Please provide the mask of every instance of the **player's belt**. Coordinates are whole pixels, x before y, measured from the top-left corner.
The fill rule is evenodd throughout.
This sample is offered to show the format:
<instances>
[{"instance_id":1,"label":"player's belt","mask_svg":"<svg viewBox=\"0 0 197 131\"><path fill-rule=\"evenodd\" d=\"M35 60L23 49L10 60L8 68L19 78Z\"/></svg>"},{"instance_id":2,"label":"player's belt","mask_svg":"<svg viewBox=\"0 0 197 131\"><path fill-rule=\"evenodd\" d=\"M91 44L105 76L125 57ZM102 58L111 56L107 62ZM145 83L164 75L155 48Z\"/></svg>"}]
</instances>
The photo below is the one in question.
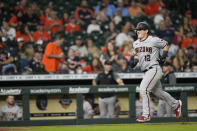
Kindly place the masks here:
<instances>
[{"instance_id":1,"label":"player's belt","mask_svg":"<svg viewBox=\"0 0 197 131\"><path fill-rule=\"evenodd\" d=\"M149 68L142 71L143 73L144 71L144 73L148 71L148 70L154 68L152 67L159 64L155 64L149 67Z\"/></svg>"}]
</instances>

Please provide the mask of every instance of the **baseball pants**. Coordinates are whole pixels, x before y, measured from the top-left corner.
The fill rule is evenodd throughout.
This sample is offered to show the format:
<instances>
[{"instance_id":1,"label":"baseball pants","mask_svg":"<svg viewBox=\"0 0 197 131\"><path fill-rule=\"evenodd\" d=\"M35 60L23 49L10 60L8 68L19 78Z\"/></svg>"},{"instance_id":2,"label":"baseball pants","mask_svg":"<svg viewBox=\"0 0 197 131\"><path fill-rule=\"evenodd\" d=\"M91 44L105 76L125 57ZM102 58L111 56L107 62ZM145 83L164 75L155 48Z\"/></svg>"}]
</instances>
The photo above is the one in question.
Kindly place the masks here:
<instances>
[{"instance_id":1,"label":"baseball pants","mask_svg":"<svg viewBox=\"0 0 197 131\"><path fill-rule=\"evenodd\" d=\"M113 97L101 98L99 96L99 106L100 114L100 118L114 118L116 117L115 112L116 98L116 96L111 96Z\"/></svg>"},{"instance_id":2,"label":"baseball pants","mask_svg":"<svg viewBox=\"0 0 197 131\"><path fill-rule=\"evenodd\" d=\"M160 66L157 65L155 66L147 71L146 71L142 81L141 80L140 89L140 93L142 97L143 101L143 116L147 117L148 119L150 116L150 92L151 92L157 97L167 102L174 111L177 108L178 104L178 100L174 99L170 94L164 91L163 92L162 86L160 80L161 79L163 74Z\"/></svg>"},{"instance_id":3,"label":"baseball pants","mask_svg":"<svg viewBox=\"0 0 197 131\"><path fill-rule=\"evenodd\" d=\"M174 111L165 101L160 99L159 101L157 115L159 117L164 117L165 113L167 117L172 117L174 112Z\"/></svg>"}]
</instances>

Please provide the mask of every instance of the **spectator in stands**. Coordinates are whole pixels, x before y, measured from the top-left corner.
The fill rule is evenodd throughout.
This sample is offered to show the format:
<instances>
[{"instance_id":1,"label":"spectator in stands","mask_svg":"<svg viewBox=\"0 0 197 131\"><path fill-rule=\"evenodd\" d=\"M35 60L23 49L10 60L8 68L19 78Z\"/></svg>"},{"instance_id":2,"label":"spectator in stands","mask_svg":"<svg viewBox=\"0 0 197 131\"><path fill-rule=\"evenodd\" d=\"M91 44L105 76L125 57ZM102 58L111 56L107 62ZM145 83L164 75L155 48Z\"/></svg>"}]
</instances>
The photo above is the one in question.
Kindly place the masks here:
<instances>
[{"instance_id":1,"label":"spectator in stands","mask_svg":"<svg viewBox=\"0 0 197 131\"><path fill-rule=\"evenodd\" d=\"M127 0L123 0L124 5L125 7L129 7L130 3L129 2L131 1Z\"/></svg>"},{"instance_id":2,"label":"spectator in stands","mask_svg":"<svg viewBox=\"0 0 197 131\"><path fill-rule=\"evenodd\" d=\"M75 71L76 74L83 74L84 72L83 73L83 68L81 64L80 64L76 66Z\"/></svg>"},{"instance_id":3,"label":"spectator in stands","mask_svg":"<svg viewBox=\"0 0 197 131\"><path fill-rule=\"evenodd\" d=\"M87 56L88 54L87 48L83 45L82 40L82 36L81 35L77 35L75 39L75 45L71 46L70 48L74 50L74 51L79 50L81 55L81 57Z\"/></svg>"},{"instance_id":4,"label":"spectator in stands","mask_svg":"<svg viewBox=\"0 0 197 131\"><path fill-rule=\"evenodd\" d=\"M67 63L61 63L58 69L58 73L61 74L69 74L69 69L67 65Z\"/></svg>"},{"instance_id":5,"label":"spectator in stands","mask_svg":"<svg viewBox=\"0 0 197 131\"><path fill-rule=\"evenodd\" d=\"M101 51L98 47L95 46L92 40L93 39L87 39L86 42L86 47L88 52L88 56L95 57L99 58Z\"/></svg>"},{"instance_id":6,"label":"spectator in stands","mask_svg":"<svg viewBox=\"0 0 197 131\"><path fill-rule=\"evenodd\" d=\"M188 46L187 49L186 54L187 58L191 61L193 57L195 54L195 50L193 46L191 45L192 46Z\"/></svg>"},{"instance_id":7,"label":"spectator in stands","mask_svg":"<svg viewBox=\"0 0 197 131\"><path fill-rule=\"evenodd\" d=\"M79 65L82 65L80 66L85 67L86 65L86 63L85 58L87 61L88 57L89 56L86 56L82 57L81 54L80 50L76 50L75 52L75 56L78 60L79 58Z\"/></svg>"},{"instance_id":8,"label":"spectator in stands","mask_svg":"<svg viewBox=\"0 0 197 131\"><path fill-rule=\"evenodd\" d=\"M98 74L95 80L92 81L93 86L100 85L114 85L112 84L124 85L123 81L118 76L112 69L112 61L111 63L108 59L104 64L104 71ZM115 118L116 116L115 111L116 101L117 99L114 93L101 93L103 94L99 94L99 102L100 118Z\"/></svg>"},{"instance_id":9,"label":"spectator in stands","mask_svg":"<svg viewBox=\"0 0 197 131\"><path fill-rule=\"evenodd\" d=\"M186 16L183 18L183 23L184 24L180 25L179 33L180 32L182 36L185 35L187 35L188 32L193 32L194 34L195 30L193 26L192 26L190 21L190 17Z\"/></svg>"},{"instance_id":10,"label":"spectator in stands","mask_svg":"<svg viewBox=\"0 0 197 131\"><path fill-rule=\"evenodd\" d=\"M98 12L100 9L102 5L107 7L107 10L105 15L108 17L113 17L116 11L116 9L114 5L112 3L111 5L109 1L111 0L102 0L102 3L96 6L95 13L99 13Z\"/></svg>"},{"instance_id":11,"label":"spectator in stands","mask_svg":"<svg viewBox=\"0 0 197 131\"><path fill-rule=\"evenodd\" d=\"M168 15L167 14L164 18L165 23L166 27L171 29L171 30L175 31L175 27L172 21L170 16Z\"/></svg>"},{"instance_id":12,"label":"spectator in stands","mask_svg":"<svg viewBox=\"0 0 197 131\"><path fill-rule=\"evenodd\" d=\"M164 21L165 18L167 14L167 9L165 8L161 8L159 11L159 13L155 15L153 19L156 29L160 28L159 27L159 24L163 21Z\"/></svg>"},{"instance_id":13,"label":"spectator in stands","mask_svg":"<svg viewBox=\"0 0 197 131\"><path fill-rule=\"evenodd\" d=\"M13 49L15 49L13 53L15 56L21 57L21 56L24 52L25 47L25 43L23 38L18 38L16 44L17 44L15 48Z\"/></svg>"},{"instance_id":14,"label":"spectator in stands","mask_svg":"<svg viewBox=\"0 0 197 131\"><path fill-rule=\"evenodd\" d=\"M35 31L36 29L37 24L39 20L39 18L38 14L34 14L37 13L32 11L34 10L30 7L28 7L26 18L27 20L27 24L28 26L30 31Z\"/></svg>"},{"instance_id":15,"label":"spectator in stands","mask_svg":"<svg viewBox=\"0 0 197 131\"><path fill-rule=\"evenodd\" d=\"M0 13L1 11L0 16L0 21L1 21L5 20L6 16L6 13L9 18L10 13L8 9L6 11L6 9L5 5L3 1L0 1Z\"/></svg>"},{"instance_id":16,"label":"spectator in stands","mask_svg":"<svg viewBox=\"0 0 197 131\"><path fill-rule=\"evenodd\" d=\"M43 56L42 52L35 51L34 56L31 62L32 73L35 74L45 74L46 72L44 66L44 64L42 62L42 54Z\"/></svg>"},{"instance_id":17,"label":"spectator in stands","mask_svg":"<svg viewBox=\"0 0 197 131\"><path fill-rule=\"evenodd\" d=\"M132 43L129 41L124 41L122 46L121 49L122 56L127 60L128 63L131 58L133 53Z\"/></svg>"},{"instance_id":18,"label":"spectator in stands","mask_svg":"<svg viewBox=\"0 0 197 131\"><path fill-rule=\"evenodd\" d=\"M88 9L88 4L87 0L82 0L81 3L80 7L75 10L75 17L78 22L83 25L89 23L92 17L94 17L94 13L89 7Z\"/></svg>"},{"instance_id":19,"label":"spectator in stands","mask_svg":"<svg viewBox=\"0 0 197 131\"><path fill-rule=\"evenodd\" d=\"M115 42L116 40L116 47L121 47L124 41L129 41L133 42L134 41L132 37L131 38L129 34L128 34L130 30L132 25L131 24L129 21L125 21L127 22L123 23L121 31L116 37Z\"/></svg>"},{"instance_id":20,"label":"spectator in stands","mask_svg":"<svg viewBox=\"0 0 197 131\"><path fill-rule=\"evenodd\" d=\"M64 55L62 49L60 47L63 43L64 39L64 35L62 33L58 32L55 36L55 38L53 42L49 42L46 47L45 50L44 55L42 61L45 66L45 71L47 71L49 73L53 74L57 72L58 71L58 67L61 62L64 62Z\"/></svg>"},{"instance_id":21,"label":"spectator in stands","mask_svg":"<svg viewBox=\"0 0 197 131\"><path fill-rule=\"evenodd\" d=\"M175 43L169 43L171 42L168 43L169 47L168 54L168 58L172 59L173 58L176 56L177 51L179 48L179 46L174 44Z\"/></svg>"},{"instance_id":22,"label":"spectator in stands","mask_svg":"<svg viewBox=\"0 0 197 131\"><path fill-rule=\"evenodd\" d=\"M45 22L44 23L44 27L53 34L55 34L57 32L62 31L64 26L63 23L62 19L58 19L57 14L57 12L52 10L52 11L49 12L49 18L46 18Z\"/></svg>"},{"instance_id":23,"label":"spectator in stands","mask_svg":"<svg viewBox=\"0 0 197 131\"><path fill-rule=\"evenodd\" d=\"M187 49L186 54L186 56L189 62L187 63L185 71L188 72L189 72L193 71L193 67L194 69L197 63L197 53L194 48L193 46L189 46Z\"/></svg>"},{"instance_id":24,"label":"spectator in stands","mask_svg":"<svg viewBox=\"0 0 197 131\"><path fill-rule=\"evenodd\" d=\"M109 18L105 15L107 10L107 7L105 5L101 5L100 8L100 9L96 14L96 20L99 22L104 22L109 20Z\"/></svg>"},{"instance_id":25,"label":"spectator in stands","mask_svg":"<svg viewBox=\"0 0 197 131\"><path fill-rule=\"evenodd\" d=\"M98 73L102 71L102 65L99 59L100 58L93 58L91 61L90 65L85 66L83 69L83 71L89 74L92 73Z\"/></svg>"},{"instance_id":26,"label":"spectator in stands","mask_svg":"<svg viewBox=\"0 0 197 131\"><path fill-rule=\"evenodd\" d=\"M179 49L177 52L177 53L174 59L173 60L173 66L174 66L176 70L174 71L184 71L186 64L188 61L188 60L183 49Z\"/></svg>"},{"instance_id":27,"label":"spectator in stands","mask_svg":"<svg viewBox=\"0 0 197 131\"><path fill-rule=\"evenodd\" d=\"M64 26L65 28L67 24L70 23L70 17L68 13L66 12L63 13L63 19L62 17Z\"/></svg>"},{"instance_id":28,"label":"spectator in stands","mask_svg":"<svg viewBox=\"0 0 197 131\"><path fill-rule=\"evenodd\" d=\"M21 26L19 32L18 30L15 37L15 41L17 41L19 39L23 39L25 43L28 42L32 42L33 40L33 38L31 34L27 25L23 25Z\"/></svg>"},{"instance_id":29,"label":"spectator in stands","mask_svg":"<svg viewBox=\"0 0 197 131\"><path fill-rule=\"evenodd\" d=\"M22 113L19 106L15 104L15 97L13 96L7 96L6 99L7 104L3 106L0 110L0 120L8 121L21 120L22 118Z\"/></svg>"},{"instance_id":30,"label":"spectator in stands","mask_svg":"<svg viewBox=\"0 0 197 131\"><path fill-rule=\"evenodd\" d=\"M191 65L192 63L192 72L197 72L197 54L196 52L192 58Z\"/></svg>"},{"instance_id":31,"label":"spectator in stands","mask_svg":"<svg viewBox=\"0 0 197 131\"><path fill-rule=\"evenodd\" d=\"M121 73L131 73L133 69L128 65L128 63L127 59L123 58L121 59L120 59Z\"/></svg>"},{"instance_id":32,"label":"spectator in stands","mask_svg":"<svg viewBox=\"0 0 197 131\"><path fill-rule=\"evenodd\" d=\"M142 103L142 98L139 92L137 95L137 98L135 102L136 108L136 118L140 117L141 116L143 112ZM154 107L152 101L150 101L150 117L153 117L154 115Z\"/></svg>"},{"instance_id":33,"label":"spectator in stands","mask_svg":"<svg viewBox=\"0 0 197 131\"><path fill-rule=\"evenodd\" d=\"M162 70L164 74L161 80L162 83L164 84L168 84L172 86L176 84L176 77L174 73L173 67L170 63L166 63L162 66ZM158 117L164 117L166 113L167 118L168 117L172 117L174 113L174 110L163 100L159 99L157 114ZM175 97L175 93L170 93L171 95Z\"/></svg>"},{"instance_id":34,"label":"spectator in stands","mask_svg":"<svg viewBox=\"0 0 197 131\"><path fill-rule=\"evenodd\" d=\"M17 73L17 69L14 63L12 62L14 62L14 58L12 54L7 50L6 50L4 45L1 44L0 47L0 68L1 72L0 73L3 75L7 74L5 75L13 74Z\"/></svg>"},{"instance_id":35,"label":"spectator in stands","mask_svg":"<svg viewBox=\"0 0 197 131\"><path fill-rule=\"evenodd\" d=\"M117 10L113 18L112 17L112 22L113 20L116 25L121 24L119 23L123 21L122 13L121 15L121 10Z\"/></svg>"},{"instance_id":36,"label":"spectator in stands","mask_svg":"<svg viewBox=\"0 0 197 131\"><path fill-rule=\"evenodd\" d=\"M124 17L129 17L130 15L128 11L127 7L124 6L124 4L123 0L117 0L117 4L116 11L114 12L120 11L121 12L121 16Z\"/></svg>"},{"instance_id":37,"label":"spectator in stands","mask_svg":"<svg viewBox=\"0 0 197 131\"><path fill-rule=\"evenodd\" d=\"M74 16L71 16L70 18L70 22L69 23L65 25L65 31L66 31L72 34L73 33L81 30L79 25L77 24Z\"/></svg>"},{"instance_id":38,"label":"spectator in stands","mask_svg":"<svg viewBox=\"0 0 197 131\"><path fill-rule=\"evenodd\" d=\"M34 49L35 47L35 51L44 53L44 50L45 44L40 41L37 41L35 44Z\"/></svg>"},{"instance_id":39,"label":"spectator in stands","mask_svg":"<svg viewBox=\"0 0 197 131\"><path fill-rule=\"evenodd\" d=\"M181 48L185 48L184 49L190 46L193 46L195 50L196 48L197 50L197 37L194 36L193 32L187 32L187 33L181 44Z\"/></svg>"},{"instance_id":40,"label":"spectator in stands","mask_svg":"<svg viewBox=\"0 0 197 131\"><path fill-rule=\"evenodd\" d=\"M32 74L33 70L32 72L32 68L31 65L32 67L31 63L33 59L35 51L34 53L34 49L32 45L28 44L25 48L24 54L22 55L21 56L21 62L20 60L21 65L21 69L20 70L22 74Z\"/></svg>"},{"instance_id":41,"label":"spectator in stands","mask_svg":"<svg viewBox=\"0 0 197 131\"><path fill-rule=\"evenodd\" d=\"M121 72L120 63L120 59L122 59L122 57L120 53L118 53L115 47L114 43L110 42L108 42L107 45L107 51L105 53L101 54L100 59L103 65L104 65L105 61L110 60L108 61L112 62L112 67L115 72Z\"/></svg>"},{"instance_id":42,"label":"spectator in stands","mask_svg":"<svg viewBox=\"0 0 197 131\"><path fill-rule=\"evenodd\" d=\"M78 64L79 66L80 63L80 59L77 55L76 57L75 51L71 48L69 48L68 53L67 57L68 55L67 61L68 73L70 74L74 74L75 72L75 70Z\"/></svg>"},{"instance_id":43,"label":"spectator in stands","mask_svg":"<svg viewBox=\"0 0 197 131\"><path fill-rule=\"evenodd\" d=\"M135 17L141 15L143 15L144 14L143 9L138 5L140 4L137 4L136 0L131 0L131 2L129 3L131 3L129 7L128 8L128 9L130 16Z\"/></svg>"},{"instance_id":44,"label":"spectator in stands","mask_svg":"<svg viewBox=\"0 0 197 131\"><path fill-rule=\"evenodd\" d=\"M108 30L104 32L104 37L106 41L107 42L113 39L115 39L118 33L118 31L115 27L115 23L111 21L110 21L108 25Z\"/></svg>"},{"instance_id":45,"label":"spectator in stands","mask_svg":"<svg viewBox=\"0 0 197 131\"><path fill-rule=\"evenodd\" d=\"M34 42L39 42L43 43L48 41L51 40L51 37L49 33L47 33L49 32L44 29L44 24L41 22L39 22L37 26L37 31L34 32L33 35Z\"/></svg>"},{"instance_id":46,"label":"spectator in stands","mask_svg":"<svg viewBox=\"0 0 197 131\"><path fill-rule=\"evenodd\" d=\"M145 7L145 14L151 16L153 16L159 13L159 9L163 6L164 6L164 2L163 4L162 1L157 2L159 1L157 0L148 0L148 2Z\"/></svg>"},{"instance_id":47,"label":"spectator in stands","mask_svg":"<svg viewBox=\"0 0 197 131\"><path fill-rule=\"evenodd\" d=\"M44 11L41 10L40 16L40 20L42 23L46 23L44 22L48 19L50 19L50 13L52 10L53 9L49 6L48 6L46 7L45 7Z\"/></svg>"},{"instance_id":48,"label":"spectator in stands","mask_svg":"<svg viewBox=\"0 0 197 131\"><path fill-rule=\"evenodd\" d=\"M23 11L21 12L26 13L28 9L26 8L28 8L27 5L27 0L20 0L19 4L15 7L15 10L18 11Z\"/></svg>"},{"instance_id":49,"label":"spectator in stands","mask_svg":"<svg viewBox=\"0 0 197 131\"><path fill-rule=\"evenodd\" d=\"M26 14L25 14L20 10L16 12L15 15L12 16L9 20L9 25L12 27L17 28L17 29L21 27L22 25L27 23Z\"/></svg>"},{"instance_id":50,"label":"spectator in stands","mask_svg":"<svg viewBox=\"0 0 197 131\"><path fill-rule=\"evenodd\" d=\"M101 34L102 31L99 24L97 24L97 22L96 18L92 17L91 20L91 24L88 25L87 29L87 33L90 34L95 31L100 32Z\"/></svg>"},{"instance_id":51,"label":"spectator in stands","mask_svg":"<svg viewBox=\"0 0 197 131\"><path fill-rule=\"evenodd\" d=\"M168 28L165 22L166 21L162 21L161 23L160 21L159 28L156 32L156 34L157 36L166 40L170 42L171 43L173 41L174 37L174 30L173 30L170 28Z\"/></svg>"},{"instance_id":52,"label":"spectator in stands","mask_svg":"<svg viewBox=\"0 0 197 131\"><path fill-rule=\"evenodd\" d=\"M37 14L36 18L37 17L41 16L40 15L41 9L39 8L37 3L35 2L31 2L33 3L29 4L30 9L32 10L33 14ZM40 20L34 22L36 22L36 23Z\"/></svg>"},{"instance_id":53,"label":"spectator in stands","mask_svg":"<svg viewBox=\"0 0 197 131\"><path fill-rule=\"evenodd\" d=\"M10 27L8 23L6 21L2 21L2 26L0 31L0 35L1 39L7 41L5 40L9 40L13 41L16 35L16 31L15 28Z\"/></svg>"}]
</instances>

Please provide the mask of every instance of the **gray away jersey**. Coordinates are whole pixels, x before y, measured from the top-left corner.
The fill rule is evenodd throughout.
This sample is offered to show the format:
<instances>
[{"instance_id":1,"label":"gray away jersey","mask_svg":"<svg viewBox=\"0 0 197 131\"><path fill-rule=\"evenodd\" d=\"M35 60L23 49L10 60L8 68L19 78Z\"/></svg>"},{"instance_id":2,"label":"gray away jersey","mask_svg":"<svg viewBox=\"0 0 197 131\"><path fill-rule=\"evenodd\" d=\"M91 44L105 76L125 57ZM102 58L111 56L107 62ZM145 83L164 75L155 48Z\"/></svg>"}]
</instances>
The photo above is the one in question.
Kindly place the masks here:
<instances>
[{"instance_id":1,"label":"gray away jersey","mask_svg":"<svg viewBox=\"0 0 197 131\"><path fill-rule=\"evenodd\" d=\"M4 120L9 121L14 120L18 120L22 118L22 112L20 110L19 106L15 105L13 107L9 108L8 107L6 104L5 106L3 106L0 110L0 117Z\"/></svg>"},{"instance_id":2,"label":"gray away jersey","mask_svg":"<svg viewBox=\"0 0 197 131\"><path fill-rule=\"evenodd\" d=\"M163 49L167 44L168 43L164 40L157 37L149 36L148 37L146 40L140 42L139 39L137 40L133 43L134 51L134 55L137 55L139 58L139 66L140 66L142 71L145 71L143 70L147 69L153 65L158 64L159 64L158 62L160 51L160 49Z\"/></svg>"}]
</instances>

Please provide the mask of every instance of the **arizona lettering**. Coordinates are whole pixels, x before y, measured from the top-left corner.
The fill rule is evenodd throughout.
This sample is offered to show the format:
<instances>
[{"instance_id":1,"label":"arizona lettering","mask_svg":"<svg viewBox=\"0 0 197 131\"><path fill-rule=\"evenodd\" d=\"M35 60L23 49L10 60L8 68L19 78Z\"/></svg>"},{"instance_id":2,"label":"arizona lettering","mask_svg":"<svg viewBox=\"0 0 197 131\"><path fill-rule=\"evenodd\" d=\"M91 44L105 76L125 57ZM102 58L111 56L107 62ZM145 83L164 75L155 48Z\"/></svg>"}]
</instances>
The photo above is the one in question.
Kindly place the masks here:
<instances>
[{"instance_id":1,"label":"arizona lettering","mask_svg":"<svg viewBox=\"0 0 197 131\"><path fill-rule=\"evenodd\" d=\"M153 53L152 52L152 47L141 46L143 47L138 47L135 49L136 53L145 52Z\"/></svg>"}]
</instances>

